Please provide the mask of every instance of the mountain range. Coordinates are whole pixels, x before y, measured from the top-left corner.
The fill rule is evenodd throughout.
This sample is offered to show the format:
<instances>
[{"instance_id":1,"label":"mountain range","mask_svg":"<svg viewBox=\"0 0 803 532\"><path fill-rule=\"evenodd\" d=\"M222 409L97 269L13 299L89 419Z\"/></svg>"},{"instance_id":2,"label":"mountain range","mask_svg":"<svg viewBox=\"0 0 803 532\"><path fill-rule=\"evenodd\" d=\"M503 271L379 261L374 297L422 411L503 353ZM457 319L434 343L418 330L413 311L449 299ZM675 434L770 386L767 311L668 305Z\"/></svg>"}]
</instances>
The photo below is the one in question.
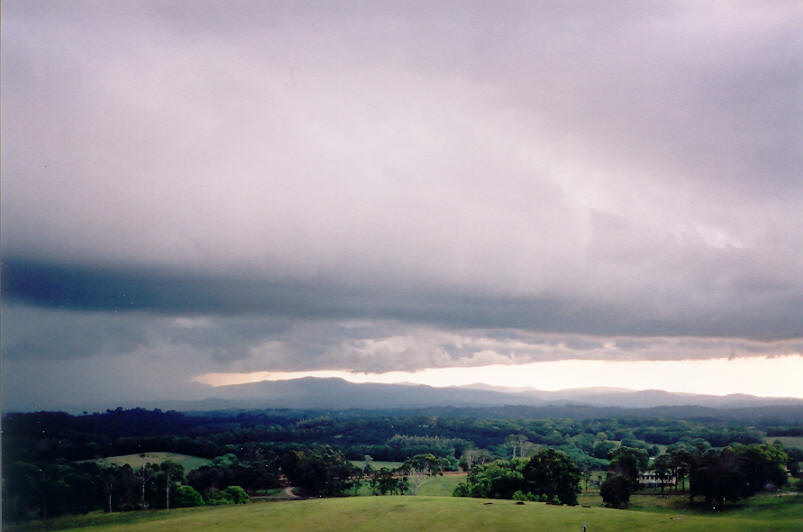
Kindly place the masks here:
<instances>
[{"instance_id":1,"label":"mountain range","mask_svg":"<svg viewBox=\"0 0 803 532\"><path fill-rule=\"evenodd\" d=\"M529 407L570 406L611 407L625 409L641 409L663 407L699 407L707 409L736 409L766 407L791 407L803 411L803 399L789 398L767 398L741 394L722 396L676 393L659 390L631 390L616 388L586 388L555 391L544 391L492 387L480 384L457 387L437 387L407 384L354 383L336 378L318 378L309 377L294 380L270 381L216 387L209 390L209 397L200 401L171 401L153 402L153 406L183 410L286 408L299 409L408 409L434 407L462 407L525 406Z\"/></svg>"}]
</instances>

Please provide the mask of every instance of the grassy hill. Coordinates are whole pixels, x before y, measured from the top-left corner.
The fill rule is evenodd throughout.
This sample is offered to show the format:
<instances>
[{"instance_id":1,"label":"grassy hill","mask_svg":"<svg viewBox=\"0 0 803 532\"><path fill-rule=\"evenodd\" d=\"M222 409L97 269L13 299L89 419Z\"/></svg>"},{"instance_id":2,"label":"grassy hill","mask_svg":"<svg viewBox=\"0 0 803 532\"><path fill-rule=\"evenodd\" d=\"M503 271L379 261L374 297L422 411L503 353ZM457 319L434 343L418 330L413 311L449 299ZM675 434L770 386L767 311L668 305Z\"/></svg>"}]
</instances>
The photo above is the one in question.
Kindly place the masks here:
<instances>
[{"instance_id":1,"label":"grassy hill","mask_svg":"<svg viewBox=\"0 0 803 532\"><path fill-rule=\"evenodd\" d=\"M695 514L690 512L618 510L598 508L548 506L542 503L527 503L521 506L510 500L488 500L425 496L409 497L357 497L338 499L320 499L220 507L211 507L108 515L102 514L58 519L45 524L47 529L69 528L94 532L108 531L151 532L182 530L206 531L253 530L305 531L310 530L376 531L449 530L474 532L487 530L580 531L585 523L589 532L614 532L652 530L684 532L726 531L803 531L803 499L799 496L768 496L758 497L742 507L718 514Z\"/></svg>"}]
</instances>

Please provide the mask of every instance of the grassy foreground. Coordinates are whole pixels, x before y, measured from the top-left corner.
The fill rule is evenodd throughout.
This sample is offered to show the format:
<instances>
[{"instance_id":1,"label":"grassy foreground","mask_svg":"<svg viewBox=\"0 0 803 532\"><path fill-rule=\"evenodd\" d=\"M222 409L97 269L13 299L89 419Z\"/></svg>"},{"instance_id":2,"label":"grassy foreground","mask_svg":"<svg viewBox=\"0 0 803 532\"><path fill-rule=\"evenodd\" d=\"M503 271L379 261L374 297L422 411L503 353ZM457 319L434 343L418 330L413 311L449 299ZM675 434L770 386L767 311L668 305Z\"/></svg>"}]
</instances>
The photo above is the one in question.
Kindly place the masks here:
<instances>
[{"instance_id":1,"label":"grassy foreground","mask_svg":"<svg viewBox=\"0 0 803 532\"><path fill-rule=\"evenodd\" d=\"M580 531L585 523L588 532L612 532L648 530L702 532L709 531L803 531L803 507L798 500L779 501L763 511L727 513L712 515L695 515L687 513L657 512L595 508L550 506L542 503L527 503L519 506L513 501L419 496L415 497L360 497L280 502L237 506L196 508L112 515L84 516L81 525L95 525L71 530L102 531L153 532L182 530L205 531L260 530L305 531L311 530L376 531L446 530L465 531L493 530ZM75 526L80 523L61 521L63 527ZM54 521L51 526L60 524Z\"/></svg>"}]
</instances>

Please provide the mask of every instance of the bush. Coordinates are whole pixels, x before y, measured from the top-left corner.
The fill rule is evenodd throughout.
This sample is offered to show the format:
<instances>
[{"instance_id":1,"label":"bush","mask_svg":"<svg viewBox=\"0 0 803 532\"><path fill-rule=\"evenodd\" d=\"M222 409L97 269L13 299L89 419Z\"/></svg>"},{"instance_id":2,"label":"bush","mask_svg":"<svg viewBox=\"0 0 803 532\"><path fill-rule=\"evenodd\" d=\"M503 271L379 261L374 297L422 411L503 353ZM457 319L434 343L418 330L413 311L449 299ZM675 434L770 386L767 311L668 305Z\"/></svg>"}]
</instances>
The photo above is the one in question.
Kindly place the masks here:
<instances>
[{"instance_id":1,"label":"bush","mask_svg":"<svg viewBox=\"0 0 803 532\"><path fill-rule=\"evenodd\" d=\"M458 483L453 492L453 497L470 497L470 492L469 488L465 482Z\"/></svg>"},{"instance_id":2,"label":"bush","mask_svg":"<svg viewBox=\"0 0 803 532\"><path fill-rule=\"evenodd\" d=\"M200 493L190 486L186 485L179 485L176 489L173 498L173 507L186 507L199 506L204 504L204 500Z\"/></svg>"},{"instance_id":3,"label":"bush","mask_svg":"<svg viewBox=\"0 0 803 532\"><path fill-rule=\"evenodd\" d=\"M513 500L520 501L525 501L530 500L530 494L524 494L521 490L517 490L519 491L514 492L512 496Z\"/></svg>"},{"instance_id":4,"label":"bush","mask_svg":"<svg viewBox=\"0 0 803 532\"><path fill-rule=\"evenodd\" d=\"M212 505L245 504L251 500L243 488L239 486L229 486L223 490L210 489L207 495L207 504Z\"/></svg>"},{"instance_id":5,"label":"bush","mask_svg":"<svg viewBox=\"0 0 803 532\"><path fill-rule=\"evenodd\" d=\"M250 499L248 495L242 487L238 486L229 486L221 492L226 499L231 500L233 504L244 504L249 503Z\"/></svg>"},{"instance_id":6,"label":"bush","mask_svg":"<svg viewBox=\"0 0 803 532\"><path fill-rule=\"evenodd\" d=\"M632 488L632 484L628 478L618 474L612 474L603 482L600 488L600 494L606 506L616 508L626 508L629 502Z\"/></svg>"},{"instance_id":7,"label":"bush","mask_svg":"<svg viewBox=\"0 0 803 532\"><path fill-rule=\"evenodd\" d=\"M542 449L537 452L524 467L523 476L530 493L546 495L547 501L553 504L577 505L577 495L580 491L580 472L575 462L565 453L551 449Z\"/></svg>"}]
</instances>

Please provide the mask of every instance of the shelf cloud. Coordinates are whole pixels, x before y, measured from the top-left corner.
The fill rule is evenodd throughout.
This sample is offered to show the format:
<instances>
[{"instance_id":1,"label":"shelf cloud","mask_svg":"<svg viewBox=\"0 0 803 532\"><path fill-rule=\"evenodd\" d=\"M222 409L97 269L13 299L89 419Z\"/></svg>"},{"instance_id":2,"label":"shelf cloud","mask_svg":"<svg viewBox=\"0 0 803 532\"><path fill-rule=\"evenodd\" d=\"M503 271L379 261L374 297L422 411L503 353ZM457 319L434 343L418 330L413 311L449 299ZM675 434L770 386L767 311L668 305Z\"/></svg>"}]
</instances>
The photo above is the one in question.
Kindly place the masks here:
<instances>
[{"instance_id":1,"label":"shelf cloud","mask_svg":"<svg viewBox=\"0 0 803 532\"><path fill-rule=\"evenodd\" d=\"M797 2L688 4L548 2L232 2L9 2L4 2L2 124L3 357L9 368L32 375L71 361L101 359L96 379L126 357L174 357L175 378L187 380L199 372L337 369L370 372L556 360L669 360L788 355L803 353L803 178L803 36L803 9ZM146 380L145 366L129 373Z\"/></svg>"}]
</instances>

